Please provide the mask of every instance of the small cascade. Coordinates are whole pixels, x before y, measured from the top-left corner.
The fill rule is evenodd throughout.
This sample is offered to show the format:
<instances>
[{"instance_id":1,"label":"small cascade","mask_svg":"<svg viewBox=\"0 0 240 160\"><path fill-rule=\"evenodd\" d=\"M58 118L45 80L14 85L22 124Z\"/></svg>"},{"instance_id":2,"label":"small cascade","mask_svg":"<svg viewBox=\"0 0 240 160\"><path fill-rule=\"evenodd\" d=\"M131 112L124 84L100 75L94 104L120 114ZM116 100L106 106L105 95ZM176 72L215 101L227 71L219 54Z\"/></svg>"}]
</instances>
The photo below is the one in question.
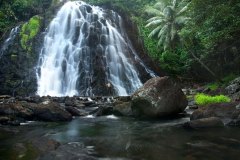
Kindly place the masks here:
<instances>
[{"instance_id":1,"label":"small cascade","mask_svg":"<svg viewBox=\"0 0 240 160\"><path fill-rule=\"evenodd\" d=\"M141 65L149 75L154 76L154 73L147 68L137 55L131 44L123 27L121 17L116 13L112 11L103 9L99 7L89 5L81 1L72 1L65 3L50 24L45 37L43 47L40 54L37 70L38 88L37 94L41 96L72 96L76 95L81 96L91 96L114 95L118 95L122 96L129 95L143 85L139 76L140 74L135 65Z\"/></svg>"},{"instance_id":2,"label":"small cascade","mask_svg":"<svg viewBox=\"0 0 240 160\"><path fill-rule=\"evenodd\" d=\"M0 49L0 60L2 56L5 52L6 52L10 45L12 44L16 37L19 32L19 30L20 26L16 26L16 27L12 29L8 37L4 42Z\"/></svg>"}]
</instances>

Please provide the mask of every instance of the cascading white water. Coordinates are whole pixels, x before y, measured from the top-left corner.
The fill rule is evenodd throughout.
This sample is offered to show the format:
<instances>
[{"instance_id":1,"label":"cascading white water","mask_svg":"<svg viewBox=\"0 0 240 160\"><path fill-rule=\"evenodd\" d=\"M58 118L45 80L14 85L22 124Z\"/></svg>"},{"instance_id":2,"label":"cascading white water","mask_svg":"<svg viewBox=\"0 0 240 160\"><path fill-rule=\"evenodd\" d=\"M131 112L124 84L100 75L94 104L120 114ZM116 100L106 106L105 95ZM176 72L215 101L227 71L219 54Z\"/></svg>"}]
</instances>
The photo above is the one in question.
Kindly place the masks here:
<instances>
[{"instance_id":1,"label":"cascading white water","mask_svg":"<svg viewBox=\"0 0 240 160\"><path fill-rule=\"evenodd\" d=\"M105 11L101 8L89 5L81 1L67 2L60 10L52 21L44 40L44 44L40 55L37 73L38 83L38 89L37 94L41 96L49 95L52 96L72 96L76 95L85 96L92 96L101 92L101 86L105 86L107 84L113 88L114 92L113 94L122 96L130 94L143 85L131 58L139 59L129 43L123 35L125 35L124 31L121 28L121 17L113 11ZM149 70L145 67L147 72Z\"/></svg>"},{"instance_id":2,"label":"cascading white water","mask_svg":"<svg viewBox=\"0 0 240 160\"><path fill-rule=\"evenodd\" d=\"M4 42L0 50L0 60L2 56L7 49L8 49L9 45L11 45L19 31L19 26L16 26L16 27L12 29L8 37Z\"/></svg>"}]
</instances>

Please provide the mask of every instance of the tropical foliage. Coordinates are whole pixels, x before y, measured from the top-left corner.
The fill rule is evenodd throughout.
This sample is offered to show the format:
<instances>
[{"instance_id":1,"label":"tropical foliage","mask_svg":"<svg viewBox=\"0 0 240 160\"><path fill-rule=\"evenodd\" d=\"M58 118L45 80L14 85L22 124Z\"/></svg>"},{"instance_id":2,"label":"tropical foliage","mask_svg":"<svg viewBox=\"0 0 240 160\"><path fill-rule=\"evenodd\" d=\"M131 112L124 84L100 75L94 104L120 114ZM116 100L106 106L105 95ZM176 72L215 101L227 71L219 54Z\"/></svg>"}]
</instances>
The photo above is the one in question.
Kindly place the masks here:
<instances>
[{"instance_id":1,"label":"tropical foliage","mask_svg":"<svg viewBox=\"0 0 240 160\"><path fill-rule=\"evenodd\" d=\"M32 39L36 36L39 31L40 30L42 17L38 16L33 16L35 17L32 17L29 21L24 24L23 25L21 29L20 35L21 37L21 44L22 48L28 51L31 51L32 41Z\"/></svg>"},{"instance_id":2,"label":"tropical foliage","mask_svg":"<svg viewBox=\"0 0 240 160\"><path fill-rule=\"evenodd\" d=\"M220 77L224 77L228 74L239 74L240 62L240 29L240 2L237 0L210 0L206 1L194 0L109 0L85 0L85 2L113 9L120 13L128 16L137 24L141 38L144 43L144 47L151 57L158 61L161 68L169 74L180 76L190 79L208 79ZM14 27L19 23L25 23L35 15L40 15L44 17L44 10L50 6L59 2L59 0L0 0L0 41L3 41L3 37ZM21 40L26 42L26 35L25 40Z\"/></svg>"},{"instance_id":3,"label":"tropical foliage","mask_svg":"<svg viewBox=\"0 0 240 160\"><path fill-rule=\"evenodd\" d=\"M16 23L18 23L22 21L27 21L33 16L43 13L45 9L46 9L51 5L52 1L53 0L1 0L0 3L0 42L1 40L1 39L4 34L5 33L15 26L16 26Z\"/></svg>"},{"instance_id":4,"label":"tropical foliage","mask_svg":"<svg viewBox=\"0 0 240 160\"><path fill-rule=\"evenodd\" d=\"M185 16L185 14L187 10L190 3L186 3L183 1L171 0L170 2L166 2L162 1L155 4L154 7L150 7L147 9L147 13L151 15L153 15L153 17L148 20L148 25L147 23L146 27L155 26L155 27L149 35L149 37L153 37L155 36L159 39L158 43L159 47L161 44L165 50L170 49L175 49L177 41L179 41L179 35L178 33L187 22L190 18Z\"/></svg>"}]
</instances>

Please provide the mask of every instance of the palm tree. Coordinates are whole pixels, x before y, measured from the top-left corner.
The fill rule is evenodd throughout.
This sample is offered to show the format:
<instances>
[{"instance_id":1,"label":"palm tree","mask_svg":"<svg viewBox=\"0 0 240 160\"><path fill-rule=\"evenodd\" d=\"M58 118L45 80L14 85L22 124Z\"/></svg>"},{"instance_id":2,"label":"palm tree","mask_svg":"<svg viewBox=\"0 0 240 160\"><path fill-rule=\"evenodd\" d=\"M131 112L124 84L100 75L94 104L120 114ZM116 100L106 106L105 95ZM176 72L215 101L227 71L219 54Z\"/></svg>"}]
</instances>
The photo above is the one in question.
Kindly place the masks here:
<instances>
[{"instance_id":1,"label":"palm tree","mask_svg":"<svg viewBox=\"0 0 240 160\"><path fill-rule=\"evenodd\" d=\"M168 1L169 2L162 1L157 3L152 7L150 7L146 10L148 14L152 15L153 17L148 20L148 25L147 23L146 27L155 26L155 27L149 35L149 37L154 37L155 35L159 39L158 44L158 46L163 46L163 49L166 50L168 49L173 50L178 42L179 42L179 35L178 33L190 18L185 16L184 16L187 10L190 3L191 2L187 3L181 0L171 0L170 2Z\"/></svg>"}]
</instances>

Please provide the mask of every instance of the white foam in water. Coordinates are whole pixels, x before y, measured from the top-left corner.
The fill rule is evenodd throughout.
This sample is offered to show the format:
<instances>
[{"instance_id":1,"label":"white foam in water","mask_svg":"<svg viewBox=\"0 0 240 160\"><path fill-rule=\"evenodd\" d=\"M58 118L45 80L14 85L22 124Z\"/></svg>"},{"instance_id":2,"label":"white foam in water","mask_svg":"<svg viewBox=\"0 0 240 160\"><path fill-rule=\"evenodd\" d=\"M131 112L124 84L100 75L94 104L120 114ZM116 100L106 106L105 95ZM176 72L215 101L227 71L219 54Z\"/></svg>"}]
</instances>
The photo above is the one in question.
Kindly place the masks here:
<instances>
[{"instance_id":1,"label":"white foam in water","mask_svg":"<svg viewBox=\"0 0 240 160\"><path fill-rule=\"evenodd\" d=\"M92 102L93 100L91 98L87 98L88 101Z\"/></svg>"},{"instance_id":2,"label":"white foam in water","mask_svg":"<svg viewBox=\"0 0 240 160\"><path fill-rule=\"evenodd\" d=\"M96 117L92 115L88 115L83 118L90 118L91 119Z\"/></svg>"},{"instance_id":3,"label":"white foam in water","mask_svg":"<svg viewBox=\"0 0 240 160\"><path fill-rule=\"evenodd\" d=\"M120 119L114 115L109 115L107 116L106 117L106 118L111 119Z\"/></svg>"},{"instance_id":4,"label":"white foam in water","mask_svg":"<svg viewBox=\"0 0 240 160\"><path fill-rule=\"evenodd\" d=\"M23 125L28 125L35 122L36 121L28 121L24 123L20 123L20 125L25 126Z\"/></svg>"}]
</instances>

